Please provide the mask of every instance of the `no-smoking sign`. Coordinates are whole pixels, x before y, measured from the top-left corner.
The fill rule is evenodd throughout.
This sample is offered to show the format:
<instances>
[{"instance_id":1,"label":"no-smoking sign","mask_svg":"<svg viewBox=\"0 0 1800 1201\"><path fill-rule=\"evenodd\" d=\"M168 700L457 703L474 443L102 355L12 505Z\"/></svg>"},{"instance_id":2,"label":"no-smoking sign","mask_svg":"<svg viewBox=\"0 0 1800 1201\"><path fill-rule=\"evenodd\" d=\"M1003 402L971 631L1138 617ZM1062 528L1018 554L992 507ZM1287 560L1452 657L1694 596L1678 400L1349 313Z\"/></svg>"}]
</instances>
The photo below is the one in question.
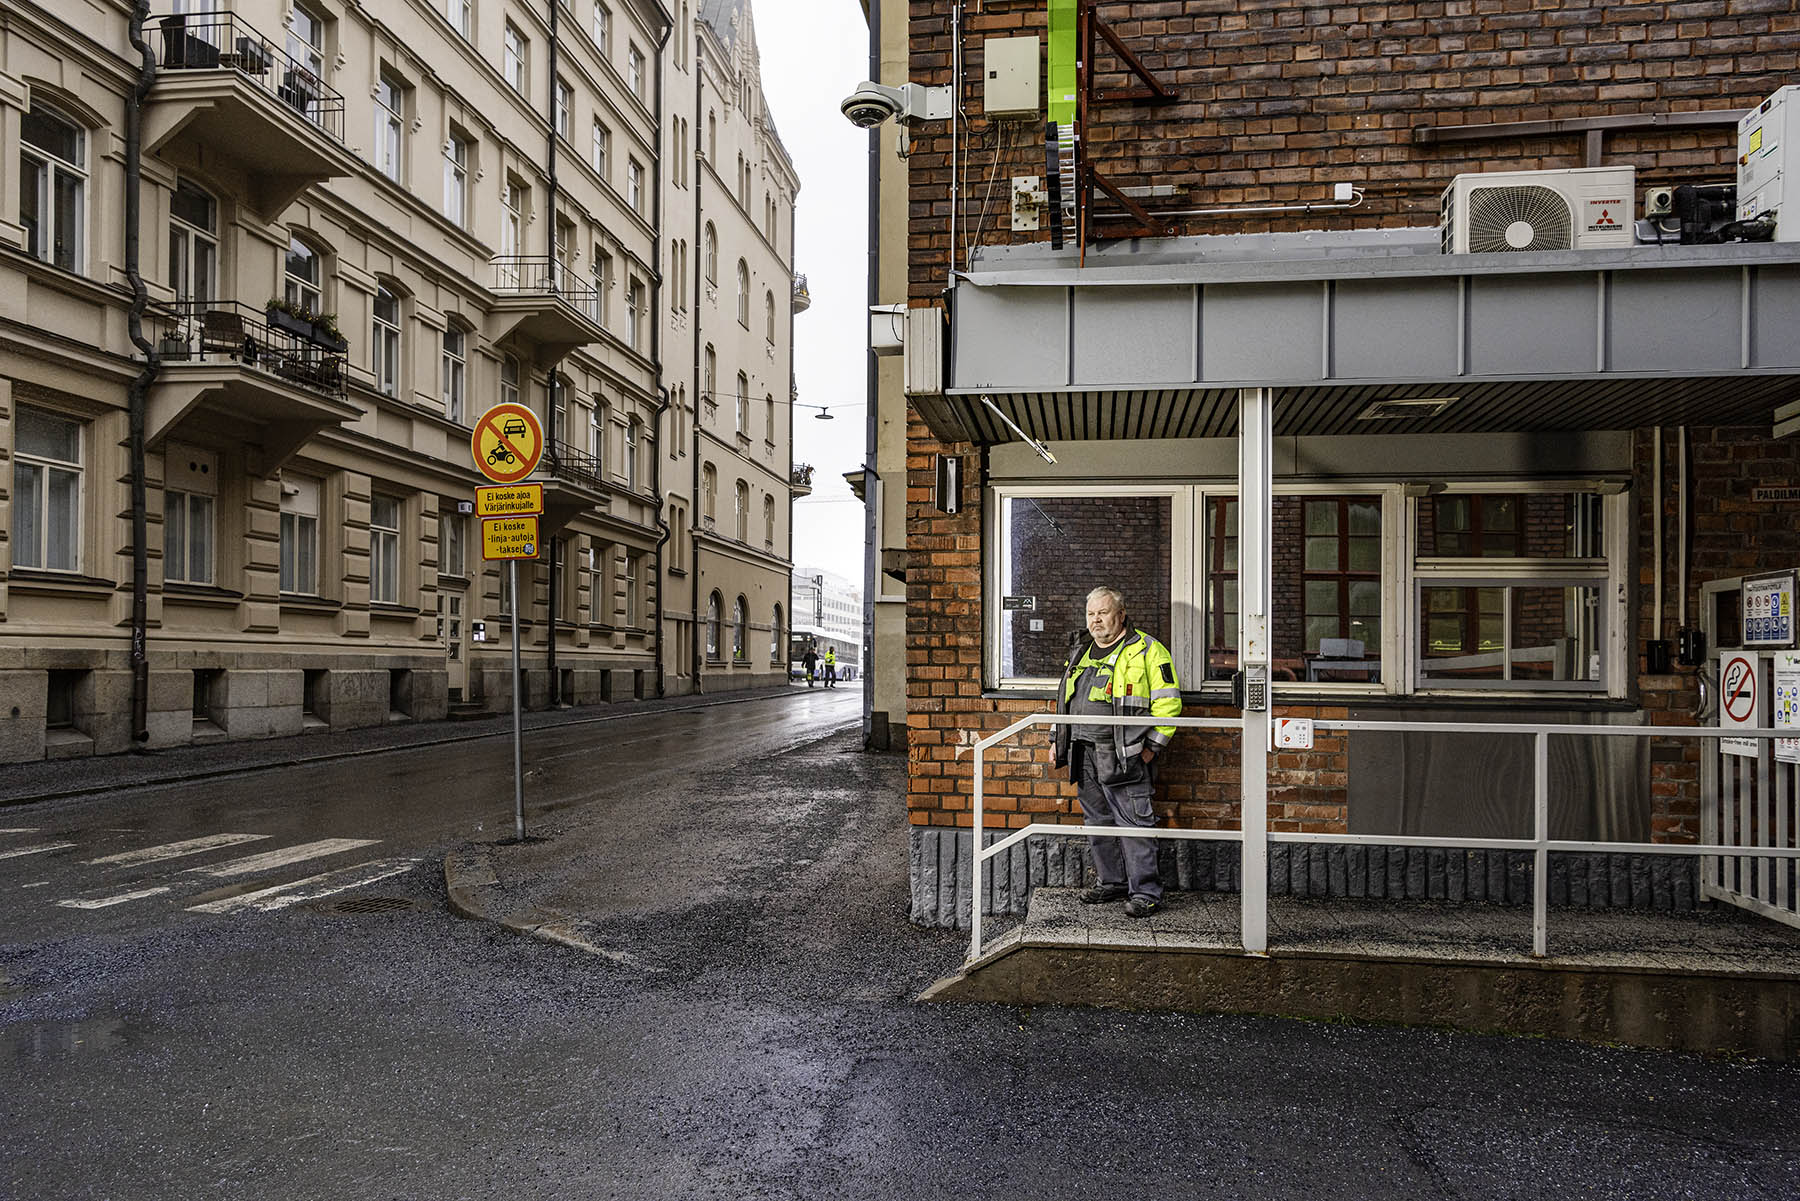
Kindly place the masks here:
<instances>
[{"instance_id":1,"label":"no-smoking sign","mask_svg":"<svg viewBox=\"0 0 1800 1201\"><path fill-rule=\"evenodd\" d=\"M1721 729L1740 728L1757 728L1767 724L1761 720L1765 708L1759 660L1755 654L1728 650L1720 655L1719 692L1719 724ZM1720 753L1752 757L1756 757L1759 751L1759 739L1721 738Z\"/></svg>"}]
</instances>

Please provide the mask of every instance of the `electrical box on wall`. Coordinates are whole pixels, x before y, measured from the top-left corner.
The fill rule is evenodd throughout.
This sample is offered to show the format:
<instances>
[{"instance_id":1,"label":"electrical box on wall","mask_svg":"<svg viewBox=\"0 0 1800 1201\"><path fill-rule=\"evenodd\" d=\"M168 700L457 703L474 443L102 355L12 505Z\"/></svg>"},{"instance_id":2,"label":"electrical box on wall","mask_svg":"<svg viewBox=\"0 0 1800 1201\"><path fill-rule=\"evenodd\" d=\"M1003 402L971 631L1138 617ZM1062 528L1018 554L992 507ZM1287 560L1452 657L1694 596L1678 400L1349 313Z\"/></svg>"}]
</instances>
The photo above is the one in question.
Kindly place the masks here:
<instances>
[{"instance_id":1,"label":"electrical box on wall","mask_svg":"<svg viewBox=\"0 0 1800 1201\"><path fill-rule=\"evenodd\" d=\"M1800 181L1786 178L1800 167L1800 86L1789 85L1778 90L1746 114L1738 124L1737 220L1775 215L1776 225L1774 240L1781 242L1800 241L1800 209L1783 220L1781 211L1786 186L1800 187Z\"/></svg>"},{"instance_id":2,"label":"electrical box on wall","mask_svg":"<svg viewBox=\"0 0 1800 1201\"><path fill-rule=\"evenodd\" d=\"M984 79L983 110L991 118L1032 118L1040 115L1042 93L1040 39L1036 36L986 39L983 44Z\"/></svg>"}]
</instances>

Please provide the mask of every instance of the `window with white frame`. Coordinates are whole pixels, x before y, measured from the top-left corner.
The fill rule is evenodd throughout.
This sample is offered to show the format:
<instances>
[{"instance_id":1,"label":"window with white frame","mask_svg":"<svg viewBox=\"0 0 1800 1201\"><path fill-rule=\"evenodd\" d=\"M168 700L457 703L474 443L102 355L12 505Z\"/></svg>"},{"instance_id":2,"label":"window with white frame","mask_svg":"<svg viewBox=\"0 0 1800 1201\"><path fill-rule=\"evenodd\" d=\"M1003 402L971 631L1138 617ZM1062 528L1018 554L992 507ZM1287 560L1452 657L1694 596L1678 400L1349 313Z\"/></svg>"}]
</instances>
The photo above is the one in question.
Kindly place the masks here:
<instances>
[{"instance_id":1,"label":"window with white frame","mask_svg":"<svg viewBox=\"0 0 1800 1201\"><path fill-rule=\"evenodd\" d=\"M164 520L163 525L163 565L165 581L194 584L215 583L215 520L218 474L216 456L207 451L170 444L165 454Z\"/></svg>"},{"instance_id":2,"label":"window with white frame","mask_svg":"<svg viewBox=\"0 0 1800 1201\"><path fill-rule=\"evenodd\" d=\"M717 471L712 463L703 464L702 477L701 515L704 527L710 530L714 526L716 509Z\"/></svg>"},{"instance_id":3,"label":"window with white frame","mask_svg":"<svg viewBox=\"0 0 1800 1201\"><path fill-rule=\"evenodd\" d=\"M765 495L764 499L763 512L766 548L772 549L775 543L776 529L776 515L775 502L772 495Z\"/></svg>"},{"instance_id":4,"label":"window with white frame","mask_svg":"<svg viewBox=\"0 0 1800 1201\"><path fill-rule=\"evenodd\" d=\"M322 255L296 236L291 238L284 266L284 296L288 304L304 312L316 314L322 310Z\"/></svg>"},{"instance_id":5,"label":"window with white frame","mask_svg":"<svg viewBox=\"0 0 1800 1201\"><path fill-rule=\"evenodd\" d=\"M469 140L459 134L453 133L446 143L444 171L444 212L447 219L458 227L466 226L468 215L468 190Z\"/></svg>"},{"instance_id":6,"label":"window with white frame","mask_svg":"<svg viewBox=\"0 0 1800 1201\"><path fill-rule=\"evenodd\" d=\"M745 328L749 329L750 299L750 274L747 262L743 259L739 259L737 267L736 313L739 324Z\"/></svg>"},{"instance_id":7,"label":"window with white frame","mask_svg":"<svg viewBox=\"0 0 1800 1201\"><path fill-rule=\"evenodd\" d=\"M732 647L733 659L740 661L746 659L747 649L748 605L745 596L739 595L734 604L732 622Z\"/></svg>"},{"instance_id":8,"label":"window with white frame","mask_svg":"<svg viewBox=\"0 0 1800 1201\"><path fill-rule=\"evenodd\" d=\"M520 362L515 356L507 355L502 357L500 368L500 403L515 404L520 403Z\"/></svg>"},{"instance_id":9,"label":"window with white frame","mask_svg":"<svg viewBox=\"0 0 1800 1201\"><path fill-rule=\"evenodd\" d=\"M709 342L704 348L703 359L702 385L707 419L711 420L716 416L717 402L717 354L714 346Z\"/></svg>"},{"instance_id":10,"label":"window with white frame","mask_svg":"<svg viewBox=\"0 0 1800 1201\"><path fill-rule=\"evenodd\" d=\"M734 397L734 422L736 434L748 438L748 423L749 379L745 373L739 372L736 378L736 391Z\"/></svg>"},{"instance_id":11,"label":"window with white frame","mask_svg":"<svg viewBox=\"0 0 1800 1201\"><path fill-rule=\"evenodd\" d=\"M279 587L283 594L318 595L320 482L312 478L283 476L281 490L279 539L280 543Z\"/></svg>"},{"instance_id":12,"label":"window with white frame","mask_svg":"<svg viewBox=\"0 0 1800 1201\"><path fill-rule=\"evenodd\" d=\"M600 394L595 393L592 406L588 411L590 424L588 452L598 464L605 465L605 438L606 426L610 419L605 403Z\"/></svg>"},{"instance_id":13,"label":"window with white frame","mask_svg":"<svg viewBox=\"0 0 1800 1201\"><path fill-rule=\"evenodd\" d=\"M20 221L25 233L25 250L33 257L70 272L82 272L85 261L85 202L87 183L87 137L84 128L47 105L35 100L21 121L19 196Z\"/></svg>"},{"instance_id":14,"label":"window with white frame","mask_svg":"<svg viewBox=\"0 0 1800 1201\"><path fill-rule=\"evenodd\" d=\"M572 141L572 117L574 102L572 86L564 79L559 77L555 83L554 107L553 111L555 131L564 139Z\"/></svg>"},{"instance_id":15,"label":"window with white frame","mask_svg":"<svg viewBox=\"0 0 1800 1201\"><path fill-rule=\"evenodd\" d=\"M443 512L439 518L440 549L439 574L457 577L465 577L467 567L467 518L461 513Z\"/></svg>"},{"instance_id":16,"label":"window with white frame","mask_svg":"<svg viewBox=\"0 0 1800 1201\"><path fill-rule=\"evenodd\" d=\"M504 184L502 194L502 215L500 245L500 255L503 260L516 260L520 252L523 215L527 202L525 185L509 177ZM519 282L518 274L519 268L516 262L502 263L503 271L510 271L510 276L503 276L500 282L516 287Z\"/></svg>"},{"instance_id":17,"label":"window with white frame","mask_svg":"<svg viewBox=\"0 0 1800 1201\"><path fill-rule=\"evenodd\" d=\"M450 421L460 423L465 419L467 363L467 333L456 324L448 324L443 332L441 358L441 390L445 416Z\"/></svg>"},{"instance_id":18,"label":"window with white frame","mask_svg":"<svg viewBox=\"0 0 1800 1201\"><path fill-rule=\"evenodd\" d=\"M776 442L777 430L777 416L775 403L772 395L766 395L764 403L765 419L765 445L772 448Z\"/></svg>"},{"instance_id":19,"label":"window with white frame","mask_svg":"<svg viewBox=\"0 0 1800 1201\"><path fill-rule=\"evenodd\" d=\"M603 182L610 182L609 169L611 142L611 131L599 118L595 118L592 124L590 154L590 164Z\"/></svg>"},{"instance_id":20,"label":"window with white frame","mask_svg":"<svg viewBox=\"0 0 1800 1201\"><path fill-rule=\"evenodd\" d=\"M706 156L708 161L717 164L718 160L717 149L717 125L716 110L709 110L707 120L707 149Z\"/></svg>"},{"instance_id":21,"label":"window with white frame","mask_svg":"<svg viewBox=\"0 0 1800 1201\"><path fill-rule=\"evenodd\" d=\"M287 45L289 55L311 79L307 83L315 84L323 81L326 19L301 4L294 4L289 15ZM307 88L303 91L316 94L316 88Z\"/></svg>"},{"instance_id":22,"label":"window with white frame","mask_svg":"<svg viewBox=\"0 0 1800 1201\"><path fill-rule=\"evenodd\" d=\"M567 411L568 380L559 374L552 374L549 383L550 417L549 441L552 454L568 446Z\"/></svg>"},{"instance_id":23,"label":"window with white frame","mask_svg":"<svg viewBox=\"0 0 1800 1201\"><path fill-rule=\"evenodd\" d=\"M397 498L376 494L370 502L370 537L369 566L370 598L373 603L397 604L399 593L399 540L401 505Z\"/></svg>"},{"instance_id":24,"label":"window with white frame","mask_svg":"<svg viewBox=\"0 0 1800 1201\"><path fill-rule=\"evenodd\" d=\"M382 174L397 182L403 181L403 139L405 124L405 87L393 77L383 71L378 80L375 97L375 166Z\"/></svg>"},{"instance_id":25,"label":"window with white frame","mask_svg":"<svg viewBox=\"0 0 1800 1201\"><path fill-rule=\"evenodd\" d=\"M627 82L632 93L640 99L645 99L647 84L646 59L644 54L634 43L628 47Z\"/></svg>"},{"instance_id":26,"label":"window with white frame","mask_svg":"<svg viewBox=\"0 0 1800 1201\"><path fill-rule=\"evenodd\" d=\"M446 16L453 29L466 40L472 38L474 0L446 0Z\"/></svg>"},{"instance_id":27,"label":"window with white frame","mask_svg":"<svg viewBox=\"0 0 1800 1201\"><path fill-rule=\"evenodd\" d=\"M592 31L594 40L603 55L610 55L611 11L605 3L596 3L593 12Z\"/></svg>"},{"instance_id":28,"label":"window with white frame","mask_svg":"<svg viewBox=\"0 0 1800 1201\"><path fill-rule=\"evenodd\" d=\"M771 626L770 657L771 662L780 663L784 660L783 639L783 613L782 606L778 603L773 606L772 622Z\"/></svg>"},{"instance_id":29,"label":"window with white frame","mask_svg":"<svg viewBox=\"0 0 1800 1201\"><path fill-rule=\"evenodd\" d=\"M735 535L740 542L747 542L750 501L748 483L740 479L735 486L734 514L735 518Z\"/></svg>"},{"instance_id":30,"label":"window with white frame","mask_svg":"<svg viewBox=\"0 0 1800 1201\"><path fill-rule=\"evenodd\" d=\"M640 580L642 556L636 552L627 552L624 562L624 575L623 579L624 603L623 621L626 626L635 628L641 625L641 611Z\"/></svg>"},{"instance_id":31,"label":"window with white frame","mask_svg":"<svg viewBox=\"0 0 1800 1201\"><path fill-rule=\"evenodd\" d=\"M215 301L218 247L217 232L217 203L209 193L185 179L179 181L170 198L169 252L170 256L170 281L179 302Z\"/></svg>"},{"instance_id":32,"label":"window with white frame","mask_svg":"<svg viewBox=\"0 0 1800 1201\"><path fill-rule=\"evenodd\" d=\"M401 369L401 301L395 294L384 285L378 287L372 308L371 368L377 390L390 397L399 396Z\"/></svg>"},{"instance_id":33,"label":"window with white frame","mask_svg":"<svg viewBox=\"0 0 1800 1201\"><path fill-rule=\"evenodd\" d=\"M720 658L722 612L723 604L721 594L715 590L709 597L706 618L705 649L707 660L716 661Z\"/></svg>"},{"instance_id":34,"label":"window with white frame","mask_svg":"<svg viewBox=\"0 0 1800 1201\"><path fill-rule=\"evenodd\" d=\"M595 319L602 326L609 325L611 317L611 294L614 284L614 263L613 256L599 247L596 242L593 271L595 291L594 313Z\"/></svg>"},{"instance_id":35,"label":"window with white frame","mask_svg":"<svg viewBox=\"0 0 1800 1201\"><path fill-rule=\"evenodd\" d=\"M14 474L11 519L12 562L15 567L70 572L81 570L82 459L83 423L72 418L21 406L16 409L14 423Z\"/></svg>"},{"instance_id":36,"label":"window with white frame","mask_svg":"<svg viewBox=\"0 0 1800 1201\"><path fill-rule=\"evenodd\" d=\"M527 72L529 41L517 27L508 20L503 29L502 64L504 80L513 90L521 95L526 93L528 81Z\"/></svg>"},{"instance_id":37,"label":"window with white frame","mask_svg":"<svg viewBox=\"0 0 1800 1201\"><path fill-rule=\"evenodd\" d=\"M645 206L644 167L634 158L628 160L626 198L628 205L634 212L642 214Z\"/></svg>"},{"instance_id":38,"label":"window with white frame","mask_svg":"<svg viewBox=\"0 0 1800 1201\"><path fill-rule=\"evenodd\" d=\"M1621 692L1625 670L1617 634L1625 622L1625 497L1599 494L1590 484L1434 485L1431 494L1414 496L1409 485L1298 483L1279 485L1271 505L1271 676L1278 690L1409 693L1460 690ZM1094 485L996 488L989 678L1003 686L1041 683L1059 675L1069 636L1083 627L1081 606L1092 576L1124 591L1132 621L1170 644L1184 687L1223 683L1239 668L1238 501L1231 487ZM1069 560L1086 564L1081 580L1067 580Z\"/></svg>"},{"instance_id":39,"label":"window with white frame","mask_svg":"<svg viewBox=\"0 0 1800 1201\"><path fill-rule=\"evenodd\" d=\"M625 483L628 490L634 492L639 491L639 461L642 426L638 417L634 416L626 422L623 451Z\"/></svg>"},{"instance_id":40,"label":"window with white frame","mask_svg":"<svg viewBox=\"0 0 1800 1201\"><path fill-rule=\"evenodd\" d=\"M765 290L765 340L772 348L776 341L777 329L776 311L774 298L772 290Z\"/></svg>"},{"instance_id":41,"label":"window with white frame","mask_svg":"<svg viewBox=\"0 0 1800 1201\"><path fill-rule=\"evenodd\" d=\"M610 626L613 617L612 600L608 575L612 554L611 545L597 539L590 539L584 550L584 565L588 580L590 623Z\"/></svg>"},{"instance_id":42,"label":"window with white frame","mask_svg":"<svg viewBox=\"0 0 1800 1201\"><path fill-rule=\"evenodd\" d=\"M710 221L705 224L703 240L703 265L706 281L716 287L718 279L718 239L715 227Z\"/></svg>"},{"instance_id":43,"label":"window with white frame","mask_svg":"<svg viewBox=\"0 0 1800 1201\"><path fill-rule=\"evenodd\" d=\"M626 346L635 351L640 351L644 348L645 288L642 281L633 276L628 286L626 293L626 311L627 315Z\"/></svg>"}]
</instances>

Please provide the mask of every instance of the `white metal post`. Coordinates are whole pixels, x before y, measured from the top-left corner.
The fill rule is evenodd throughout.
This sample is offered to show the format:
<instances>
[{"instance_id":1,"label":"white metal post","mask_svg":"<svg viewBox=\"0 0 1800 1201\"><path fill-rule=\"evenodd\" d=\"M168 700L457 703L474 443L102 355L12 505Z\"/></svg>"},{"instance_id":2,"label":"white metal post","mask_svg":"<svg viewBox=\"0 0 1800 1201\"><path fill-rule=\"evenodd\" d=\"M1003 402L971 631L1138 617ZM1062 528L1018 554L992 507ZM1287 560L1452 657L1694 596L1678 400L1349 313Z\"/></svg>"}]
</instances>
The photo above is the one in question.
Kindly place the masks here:
<instances>
[{"instance_id":1,"label":"white metal post","mask_svg":"<svg viewBox=\"0 0 1800 1201\"><path fill-rule=\"evenodd\" d=\"M1247 675L1240 757L1241 799L1241 925L1243 950L1257 955L1267 951L1268 871L1268 755L1270 748L1270 691L1269 687L1272 530L1271 392L1267 389L1241 389L1239 396L1239 602L1240 624L1239 666ZM1257 674L1261 675L1261 705L1257 705Z\"/></svg>"},{"instance_id":2,"label":"white metal post","mask_svg":"<svg viewBox=\"0 0 1800 1201\"><path fill-rule=\"evenodd\" d=\"M983 783L984 769L984 748L977 744L973 759L971 891L971 946L969 959L973 960L980 955L982 940L982 915L981 896L982 874L981 835L984 807Z\"/></svg>"},{"instance_id":3,"label":"white metal post","mask_svg":"<svg viewBox=\"0 0 1800 1201\"><path fill-rule=\"evenodd\" d=\"M1538 957L1547 956L1548 830L1548 774L1547 735L1540 731L1534 735L1534 767L1533 772L1534 794L1534 837L1533 910L1533 954Z\"/></svg>"},{"instance_id":4,"label":"white metal post","mask_svg":"<svg viewBox=\"0 0 1800 1201\"><path fill-rule=\"evenodd\" d=\"M514 779L515 789L515 837L521 841L524 837L521 698L520 641L518 612L520 607L517 559L509 561L511 592L511 645Z\"/></svg>"}]
</instances>

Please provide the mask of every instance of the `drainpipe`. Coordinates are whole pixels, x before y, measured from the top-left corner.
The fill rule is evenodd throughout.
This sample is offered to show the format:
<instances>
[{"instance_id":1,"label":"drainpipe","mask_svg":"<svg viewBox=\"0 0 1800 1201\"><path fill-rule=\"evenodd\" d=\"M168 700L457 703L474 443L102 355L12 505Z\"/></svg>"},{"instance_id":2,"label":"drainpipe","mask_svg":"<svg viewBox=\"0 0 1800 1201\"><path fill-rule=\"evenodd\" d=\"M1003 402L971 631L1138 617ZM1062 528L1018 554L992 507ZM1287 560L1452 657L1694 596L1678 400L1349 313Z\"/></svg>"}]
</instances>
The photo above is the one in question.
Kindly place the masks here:
<instances>
[{"instance_id":1,"label":"drainpipe","mask_svg":"<svg viewBox=\"0 0 1800 1201\"><path fill-rule=\"evenodd\" d=\"M693 407L690 534L691 628L691 664L694 695L702 694L701 670L703 659L701 632L699 546L696 534L700 528L701 414L701 361L700 306L696 300L693 310ZM704 172L697 168L697 154L694 174L694 232L692 245L703 252L694 259L691 296L701 295L705 258L702 194ZM697 38L694 44L693 70L695 79L694 130L697 136L706 135L702 120L703 92L702 49Z\"/></svg>"},{"instance_id":2,"label":"drainpipe","mask_svg":"<svg viewBox=\"0 0 1800 1201\"><path fill-rule=\"evenodd\" d=\"M655 546L655 603L651 611L656 643L656 696L665 696L665 657L662 639L664 548L670 536L670 528L665 519L662 485L662 420L672 408L669 389L662 385L661 338L661 287L665 276L658 270L654 274L650 326L651 352L660 403L655 413L653 426L659 433L655 452L652 456L652 491L656 499L656 523L660 533ZM664 52L674 28L672 19L663 24L656 57L655 105L654 110L658 145L664 144L663 134L665 74L664 69ZM656 257L660 261L664 223L664 166L659 155L654 181L653 212L655 216L654 226L658 243Z\"/></svg>"},{"instance_id":3,"label":"drainpipe","mask_svg":"<svg viewBox=\"0 0 1800 1201\"><path fill-rule=\"evenodd\" d=\"M880 578L879 513L885 483L878 483L879 395L879 361L871 345L866 352L865 454L864 475L865 531L865 558L863 574L862 735L864 748L870 748L873 738L873 709L875 689L875 610L876 584ZM870 311L880 302L880 127L870 129L868 137L867 306ZM870 80L881 81L881 0L868 0ZM865 312L865 328L869 319Z\"/></svg>"},{"instance_id":4,"label":"drainpipe","mask_svg":"<svg viewBox=\"0 0 1800 1201\"><path fill-rule=\"evenodd\" d=\"M557 170L558 153L556 121L559 49L559 14L562 0L549 0L548 85L548 108L547 169L548 217L546 232L549 275L554 290L561 292L563 282L558 273L560 264L557 254L557 204L559 193ZM559 581L557 540L553 538L549 556L546 637L546 663L549 676L549 704L552 709L561 707L562 701L557 656L557 607ZM558 379L553 366L549 383L549 423L553 426L557 403Z\"/></svg>"},{"instance_id":5,"label":"drainpipe","mask_svg":"<svg viewBox=\"0 0 1800 1201\"><path fill-rule=\"evenodd\" d=\"M144 368L128 387L129 448L132 543L132 599L130 625L131 707L132 741L142 744L147 742L148 663L147 652L147 502L145 447L146 395L160 368L158 356L142 329L142 317L149 300L140 270L141 160L142 107L155 81L155 56L142 35L149 13L148 0L135 0L129 21L128 38L141 57L138 79L126 104L124 217L125 223L125 268L133 292L128 314L129 339L144 356Z\"/></svg>"}]
</instances>

